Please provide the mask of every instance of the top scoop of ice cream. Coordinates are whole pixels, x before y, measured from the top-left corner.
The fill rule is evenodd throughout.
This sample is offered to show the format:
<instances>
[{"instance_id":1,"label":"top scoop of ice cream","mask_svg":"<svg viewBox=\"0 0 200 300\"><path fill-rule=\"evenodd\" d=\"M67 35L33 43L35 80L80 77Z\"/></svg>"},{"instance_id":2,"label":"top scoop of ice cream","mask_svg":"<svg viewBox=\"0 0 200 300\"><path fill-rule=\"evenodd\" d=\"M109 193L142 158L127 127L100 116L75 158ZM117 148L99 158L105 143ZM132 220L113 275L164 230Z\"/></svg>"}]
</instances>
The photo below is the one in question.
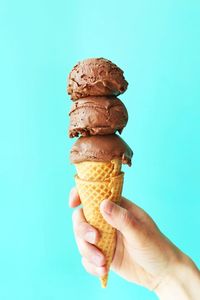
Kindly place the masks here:
<instances>
[{"instance_id":1,"label":"top scoop of ice cream","mask_svg":"<svg viewBox=\"0 0 200 300\"><path fill-rule=\"evenodd\" d=\"M128 114L126 108L120 99L113 96L111 97L101 96L97 97L91 96L73 102L70 113L70 117L69 136L72 137L78 136L79 134L83 136L90 135L103 135L115 133L118 130L120 134L126 125L128 120Z\"/></svg>"},{"instance_id":2,"label":"top scoop of ice cream","mask_svg":"<svg viewBox=\"0 0 200 300\"><path fill-rule=\"evenodd\" d=\"M102 58L91 58L79 62L72 70L69 75L67 92L71 97L72 100L77 100L77 99L89 96L108 96L112 95L116 96L125 92L127 88L128 84L123 75L123 71L116 65L109 60Z\"/></svg>"},{"instance_id":3,"label":"top scoop of ice cream","mask_svg":"<svg viewBox=\"0 0 200 300\"><path fill-rule=\"evenodd\" d=\"M110 135L100 136L99 135L83 137L79 138L72 147L70 154L70 159L72 163L78 163L84 161L97 161L97 162L101 161L106 162L104 161L109 161L116 158L121 159L123 164L128 164L130 167L133 154L131 149L125 142L122 138L115 134Z\"/></svg>"}]
</instances>

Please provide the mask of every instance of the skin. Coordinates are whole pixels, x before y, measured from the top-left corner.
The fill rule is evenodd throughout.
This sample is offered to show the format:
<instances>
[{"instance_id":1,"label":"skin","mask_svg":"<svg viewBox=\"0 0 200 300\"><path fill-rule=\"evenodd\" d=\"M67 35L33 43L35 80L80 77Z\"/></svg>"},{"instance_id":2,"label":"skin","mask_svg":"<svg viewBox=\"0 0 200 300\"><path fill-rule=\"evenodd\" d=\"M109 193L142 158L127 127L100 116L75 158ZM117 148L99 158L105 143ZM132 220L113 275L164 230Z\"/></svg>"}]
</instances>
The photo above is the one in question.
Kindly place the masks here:
<instances>
[{"instance_id":1,"label":"skin","mask_svg":"<svg viewBox=\"0 0 200 300\"><path fill-rule=\"evenodd\" d=\"M122 196L120 206L106 199L101 203L100 210L103 216L108 223L117 229L117 240L115 252L111 266L112 270L125 279L131 282L144 286L150 290L154 290L160 299L168 299L175 296L180 300L197 299L193 294L199 291L198 295L200 295L200 272L190 258L183 253L162 234L153 220L146 212L136 205L123 197ZM100 237L98 232L95 228L88 224L84 216L82 208L77 206L81 204L79 196L75 188L70 191L69 204L71 208L79 207L73 213L73 225L76 242L80 253L82 257L82 263L87 272L97 276L101 276L107 273L105 265L105 258L98 248L95 247ZM188 274L193 280L193 287L188 284L187 276L184 278L183 274Z\"/></svg>"}]
</instances>

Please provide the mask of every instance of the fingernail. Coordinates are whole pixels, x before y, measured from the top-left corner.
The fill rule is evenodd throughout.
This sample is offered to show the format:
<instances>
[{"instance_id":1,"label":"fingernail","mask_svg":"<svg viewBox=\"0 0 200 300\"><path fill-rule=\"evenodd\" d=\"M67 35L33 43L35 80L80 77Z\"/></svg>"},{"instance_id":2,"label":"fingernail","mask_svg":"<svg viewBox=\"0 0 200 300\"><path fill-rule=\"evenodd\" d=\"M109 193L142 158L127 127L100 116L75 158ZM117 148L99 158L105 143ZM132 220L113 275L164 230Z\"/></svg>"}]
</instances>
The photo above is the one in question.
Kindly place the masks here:
<instances>
[{"instance_id":1,"label":"fingernail","mask_svg":"<svg viewBox=\"0 0 200 300\"><path fill-rule=\"evenodd\" d=\"M85 238L88 242L93 243L95 242L96 236L95 232L91 231L89 231L85 234Z\"/></svg>"},{"instance_id":2,"label":"fingernail","mask_svg":"<svg viewBox=\"0 0 200 300\"><path fill-rule=\"evenodd\" d=\"M101 266L103 261L103 257L97 253L92 257L93 262L98 266Z\"/></svg>"},{"instance_id":3,"label":"fingernail","mask_svg":"<svg viewBox=\"0 0 200 300\"><path fill-rule=\"evenodd\" d=\"M106 214L111 215L113 207L113 202L108 200L104 200L101 205L102 210L106 213Z\"/></svg>"}]
</instances>

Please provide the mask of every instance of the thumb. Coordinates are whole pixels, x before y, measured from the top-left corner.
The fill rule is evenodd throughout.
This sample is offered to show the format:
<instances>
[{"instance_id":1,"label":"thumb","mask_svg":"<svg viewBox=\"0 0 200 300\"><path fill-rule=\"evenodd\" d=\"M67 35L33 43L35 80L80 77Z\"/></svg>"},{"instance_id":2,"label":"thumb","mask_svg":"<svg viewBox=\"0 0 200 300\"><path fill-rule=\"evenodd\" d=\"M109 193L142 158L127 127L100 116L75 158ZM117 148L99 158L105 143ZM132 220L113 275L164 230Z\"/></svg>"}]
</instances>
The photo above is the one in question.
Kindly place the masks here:
<instances>
[{"instance_id":1,"label":"thumb","mask_svg":"<svg viewBox=\"0 0 200 300\"><path fill-rule=\"evenodd\" d=\"M109 200L105 200L101 203L100 207L100 211L105 220L113 227L120 231L123 235L128 237L129 236L133 233L133 229L135 229L137 222L136 220L130 212L126 209L121 207L115 203Z\"/></svg>"}]
</instances>

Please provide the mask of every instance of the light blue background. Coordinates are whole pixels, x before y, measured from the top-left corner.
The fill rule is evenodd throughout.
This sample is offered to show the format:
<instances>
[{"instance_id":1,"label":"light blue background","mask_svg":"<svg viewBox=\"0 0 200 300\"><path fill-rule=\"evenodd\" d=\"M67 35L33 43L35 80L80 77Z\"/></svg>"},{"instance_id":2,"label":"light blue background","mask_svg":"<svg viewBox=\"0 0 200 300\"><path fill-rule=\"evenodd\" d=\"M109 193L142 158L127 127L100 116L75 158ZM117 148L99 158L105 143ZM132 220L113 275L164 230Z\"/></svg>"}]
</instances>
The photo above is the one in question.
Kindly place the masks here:
<instances>
[{"instance_id":1,"label":"light blue background","mask_svg":"<svg viewBox=\"0 0 200 300\"><path fill-rule=\"evenodd\" d=\"M102 56L110 59L124 69L129 85L128 91L121 97L129 111L129 122L122 136L135 151L133 168L125 168L126 173L124 194L150 213L165 234L200 265L199 227L200 223L200 193L199 189L200 155L200 6L199 0L137 1L126 0L120 1L64 0L50 1L0 0L0 57L1 61L0 74L1 91L0 146L1 165L0 170L0 296L1 300L20 300L113 299L156 299L153 293L127 282L111 272L108 289L102 290L97 279L85 273L82 267L73 236L71 221L71 211L68 207L68 193L73 184L74 167L69 164L68 154L73 141L67 138L68 115L70 101L65 92L66 86L66 76L77 61L85 58Z\"/></svg>"}]
</instances>

